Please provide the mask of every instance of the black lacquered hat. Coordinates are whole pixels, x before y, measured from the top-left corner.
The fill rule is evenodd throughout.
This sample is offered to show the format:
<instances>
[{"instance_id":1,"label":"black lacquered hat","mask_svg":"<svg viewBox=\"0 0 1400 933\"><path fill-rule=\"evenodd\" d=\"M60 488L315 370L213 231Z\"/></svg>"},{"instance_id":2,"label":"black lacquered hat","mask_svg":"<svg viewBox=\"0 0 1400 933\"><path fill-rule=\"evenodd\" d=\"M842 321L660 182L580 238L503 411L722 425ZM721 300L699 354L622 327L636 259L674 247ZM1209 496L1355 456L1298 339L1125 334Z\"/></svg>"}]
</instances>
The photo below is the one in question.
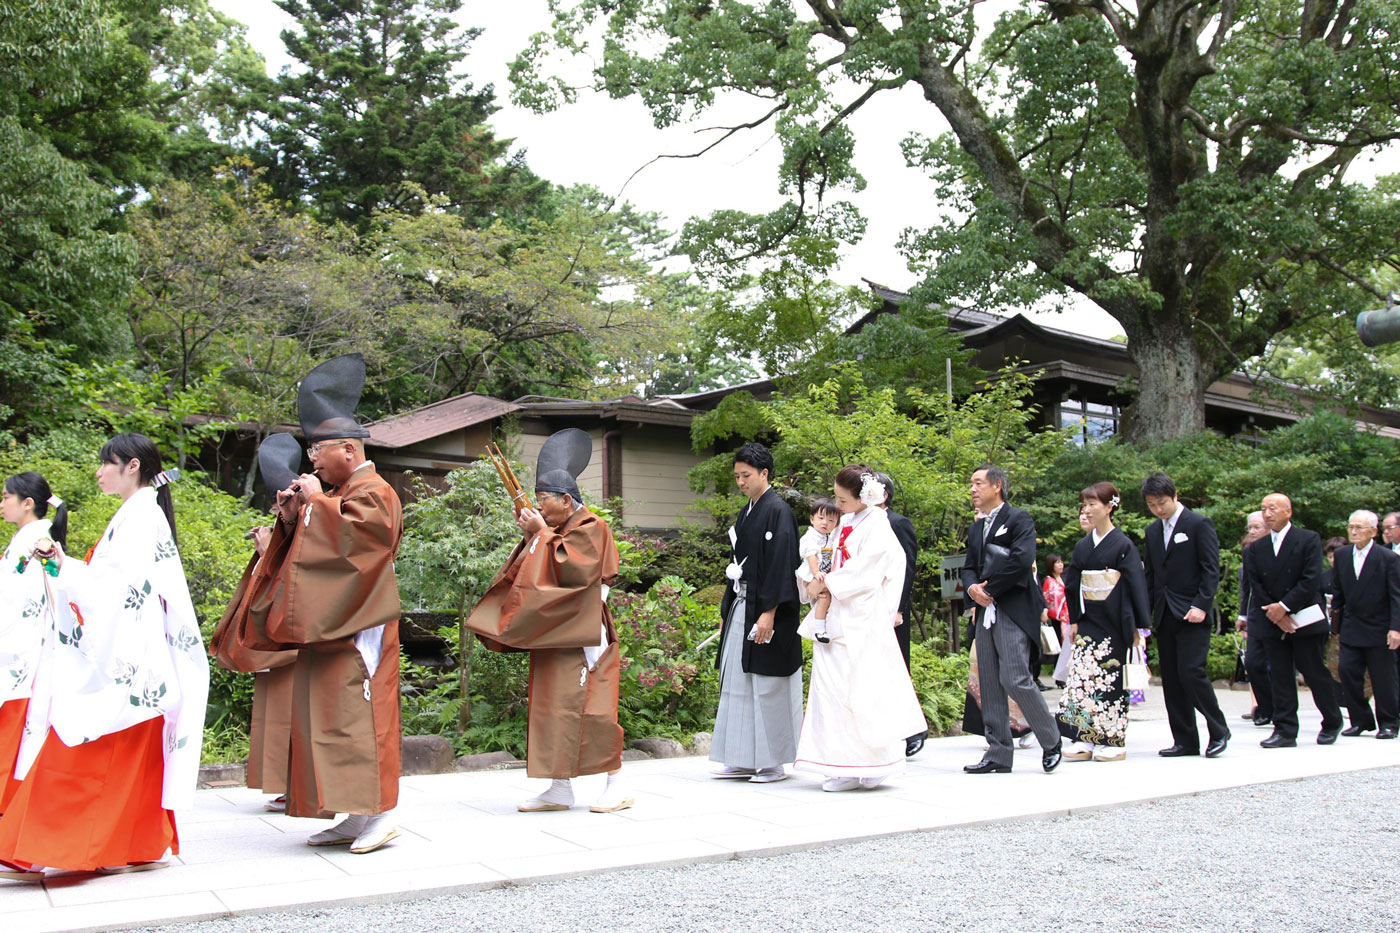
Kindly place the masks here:
<instances>
[{"instance_id":1,"label":"black lacquered hat","mask_svg":"<svg viewBox=\"0 0 1400 933\"><path fill-rule=\"evenodd\" d=\"M354 415L364 388L366 370L363 357L358 352L333 358L315 367L301 382L297 399L299 419L306 442L310 445L324 440L348 438L369 438L369 431L355 420Z\"/></svg>"}]
</instances>

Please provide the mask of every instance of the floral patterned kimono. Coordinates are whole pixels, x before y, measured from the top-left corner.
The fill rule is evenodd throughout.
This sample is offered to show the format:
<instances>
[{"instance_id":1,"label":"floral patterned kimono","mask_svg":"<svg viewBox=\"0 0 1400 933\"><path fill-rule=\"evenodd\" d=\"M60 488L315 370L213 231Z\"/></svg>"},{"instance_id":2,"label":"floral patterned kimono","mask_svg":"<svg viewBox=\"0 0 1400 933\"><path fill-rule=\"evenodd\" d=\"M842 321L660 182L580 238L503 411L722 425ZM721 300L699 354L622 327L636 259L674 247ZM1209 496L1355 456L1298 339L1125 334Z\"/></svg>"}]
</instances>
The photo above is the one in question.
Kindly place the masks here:
<instances>
[{"instance_id":1,"label":"floral patterned kimono","mask_svg":"<svg viewBox=\"0 0 1400 933\"><path fill-rule=\"evenodd\" d=\"M1068 680L1059 705L1058 716L1061 735L1071 741L1111 747L1124 747L1129 703L1123 684L1123 671L1138 625L1146 626L1150 614L1145 575L1138 550L1120 529L1114 528L1096 542L1092 531L1077 543L1063 578L1071 622L1079 626L1069 665Z\"/></svg>"}]
</instances>

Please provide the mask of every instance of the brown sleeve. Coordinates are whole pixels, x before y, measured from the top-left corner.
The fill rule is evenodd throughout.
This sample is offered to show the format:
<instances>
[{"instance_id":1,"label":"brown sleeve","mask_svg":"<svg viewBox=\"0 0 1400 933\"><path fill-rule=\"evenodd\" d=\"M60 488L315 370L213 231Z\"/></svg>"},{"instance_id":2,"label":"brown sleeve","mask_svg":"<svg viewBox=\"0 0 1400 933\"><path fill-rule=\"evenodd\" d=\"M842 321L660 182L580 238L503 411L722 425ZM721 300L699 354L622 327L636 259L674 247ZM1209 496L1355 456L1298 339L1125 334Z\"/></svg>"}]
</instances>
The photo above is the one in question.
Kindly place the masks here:
<instances>
[{"instance_id":1,"label":"brown sleeve","mask_svg":"<svg viewBox=\"0 0 1400 933\"><path fill-rule=\"evenodd\" d=\"M512 567L496 581L466 622L467 628L488 641L511 648L526 649L593 646L599 643L603 621L601 588L604 576L616 576L616 551L607 528L602 522L585 520L560 532L548 529L522 546Z\"/></svg>"},{"instance_id":2,"label":"brown sleeve","mask_svg":"<svg viewBox=\"0 0 1400 933\"><path fill-rule=\"evenodd\" d=\"M401 612L393 562L402 528L395 505L381 495L380 487L372 486L348 497L317 495L302 509L281 578L281 613L274 604L267 621L268 635L278 642L291 645L309 645L348 638L361 631L397 620Z\"/></svg>"}]
</instances>

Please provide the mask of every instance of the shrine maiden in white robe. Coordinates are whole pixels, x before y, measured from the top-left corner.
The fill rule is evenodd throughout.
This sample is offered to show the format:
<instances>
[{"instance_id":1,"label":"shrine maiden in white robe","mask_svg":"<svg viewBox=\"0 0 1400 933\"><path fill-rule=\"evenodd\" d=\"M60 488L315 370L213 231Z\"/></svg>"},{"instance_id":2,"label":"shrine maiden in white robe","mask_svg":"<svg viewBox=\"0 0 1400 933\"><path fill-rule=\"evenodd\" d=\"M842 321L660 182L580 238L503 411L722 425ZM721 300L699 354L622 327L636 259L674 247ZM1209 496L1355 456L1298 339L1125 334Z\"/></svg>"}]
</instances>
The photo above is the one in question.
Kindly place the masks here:
<instances>
[{"instance_id":1,"label":"shrine maiden in white robe","mask_svg":"<svg viewBox=\"0 0 1400 933\"><path fill-rule=\"evenodd\" d=\"M197 784L209 680L208 661L181 561L165 515L157 503L156 490L147 485L130 496L111 519L88 564L73 555L65 555L60 575L50 583L58 611L47 614L52 628L46 632L16 768L16 777L23 779L37 758L51 728L61 743L71 748L163 716L162 805L169 810L192 808Z\"/></svg>"},{"instance_id":2,"label":"shrine maiden in white robe","mask_svg":"<svg viewBox=\"0 0 1400 933\"><path fill-rule=\"evenodd\" d=\"M832 778L883 778L904 768L905 737L924 732L928 728L900 651L894 628L905 573L906 557L883 509L867 505L861 512L843 515L833 569L825 578L833 599L825 621L830 643L813 642L813 659L808 703L794 769L817 772Z\"/></svg>"}]
</instances>

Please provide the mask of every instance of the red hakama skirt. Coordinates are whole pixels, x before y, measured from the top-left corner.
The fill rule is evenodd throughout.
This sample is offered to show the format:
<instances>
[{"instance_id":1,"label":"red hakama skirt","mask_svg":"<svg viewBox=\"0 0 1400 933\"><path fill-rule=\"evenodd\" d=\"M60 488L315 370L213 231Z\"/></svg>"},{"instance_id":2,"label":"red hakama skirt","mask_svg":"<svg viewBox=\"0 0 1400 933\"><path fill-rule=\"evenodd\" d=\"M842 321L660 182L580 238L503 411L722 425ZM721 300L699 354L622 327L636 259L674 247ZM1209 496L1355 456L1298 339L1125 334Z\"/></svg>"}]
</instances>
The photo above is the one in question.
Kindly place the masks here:
<instances>
[{"instance_id":1,"label":"red hakama skirt","mask_svg":"<svg viewBox=\"0 0 1400 933\"><path fill-rule=\"evenodd\" d=\"M178 839L173 813L162 807L164 717L159 716L129 728L70 749L51 730L34 764L0 821L0 859L24 867L34 865L67 870L86 870L162 859L168 849L178 854Z\"/></svg>"},{"instance_id":2,"label":"red hakama skirt","mask_svg":"<svg viewBox=\"0 0 1400 933\"><path fill-rule=\"evenodd\" d=\"M8 701L0 705L0 814L3 814L19 789L20 783L14 779L14 771L20 743L22 737L29 701L28 697Z\"/></svg>"}]
</instances>

